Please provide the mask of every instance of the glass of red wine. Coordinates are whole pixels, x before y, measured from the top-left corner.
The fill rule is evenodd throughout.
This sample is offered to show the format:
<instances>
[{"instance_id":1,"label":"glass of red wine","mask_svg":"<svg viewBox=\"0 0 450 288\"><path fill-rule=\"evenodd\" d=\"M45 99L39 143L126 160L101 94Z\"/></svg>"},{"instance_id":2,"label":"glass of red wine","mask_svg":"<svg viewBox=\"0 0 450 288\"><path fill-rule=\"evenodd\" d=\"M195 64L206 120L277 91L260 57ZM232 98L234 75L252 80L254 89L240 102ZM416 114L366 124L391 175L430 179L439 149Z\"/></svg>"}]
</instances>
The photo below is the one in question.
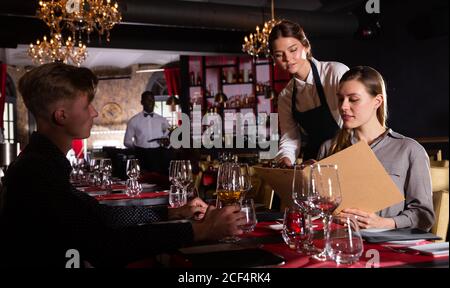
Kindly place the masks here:
<instances>
[{"instance_id":1,"label":"glass of red wine","mask_svg":"<svg viewBox=\"0 0 450 288\"><path fill-rule=\"evenodd\" d=\"M337 165L332 165L316 164L311 167L310 178L309 201L312 207L323 219L324 235L328 235L329 225L329 218L339 205L342 199ZM323 249L320 253L313 256L316 260L324 261L328 259L326 249Z\"/></svg>"}]
</instances>

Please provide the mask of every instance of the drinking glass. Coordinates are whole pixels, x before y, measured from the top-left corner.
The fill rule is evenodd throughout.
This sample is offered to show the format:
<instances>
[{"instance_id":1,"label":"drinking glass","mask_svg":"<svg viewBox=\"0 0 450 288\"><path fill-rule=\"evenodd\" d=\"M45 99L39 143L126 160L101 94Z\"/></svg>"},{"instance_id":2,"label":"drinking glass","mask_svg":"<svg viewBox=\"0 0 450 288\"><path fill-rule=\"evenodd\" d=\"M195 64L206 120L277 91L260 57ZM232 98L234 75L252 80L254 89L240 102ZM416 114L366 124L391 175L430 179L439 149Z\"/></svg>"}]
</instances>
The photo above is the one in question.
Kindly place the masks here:
<instances>
[{"instance_id":1,"label":"drinking glass","mask_svg":"<svg viewBox=\"0 0 450 288\"><path fill-rule=\"evenodd\" d=\"M341 202L341 193L337 165L332 165L316 164L311 167L310 182L310 193L309 200L313 208L322 217L323 221L324 237L328 234L329 218ZM323 251L313 257L317 260L324 261L328 259L327 256L326 249L323 249Z\"/></svg>"},{"instance_id":2,"label":"drinking glass","mask_svg":"<svg viewBox=\"0 0 450 288\"><path fill-rule=\"evenodd\" d=\"M169 166L169 180L173 185L177 185L177 178L179 161L177 160L171 160Z\"/></svg>"},{"instance_id":3,"label":"drinking glass","mask_svg":"<svg viewBox=\"0 0 450 288\"><path fill-rule=\"evenodd\" d=\"M138 159L129 159L127 160L126 171L127 175L129 178L126 182L126 194L131 197L134 197L139 195L142 191L142 187L140 183L138 182L138 178L140 174L140 168L139 164Z\"/></svg>"},{"instance_id":4,"label":"drinking glass","mask_svg":"<svg viewBox=\"0 0 450 288\"><path fill-rule=\"evenodd\" d=\"M178 171L178 175L177 176L178 182L186 194L188 193L188 189L189 187L193 182L192 166L189 160L180 160L180 163L177 170Z\"/></svg>"},{"instance_id":5,"label":"drinking glass","mask_svg":"<svg viewBox=\"0 0 450 288\"><path fill-rule=\"evenodd\" d=\"M292 249L296 249L300 252L304 252L302 248L308 240L310 236L306 222L305 214L302 211L298 206L290 206L285 208L283 223L282 235L283 239L288 246Z\"/></svg>"},{"instance_id":6,"label":"drinking glass","mask_svg":"<svg viewBox=\"0 0 450 288\"><path fill-rule=\"evenodd\" d=\"M309 234L303 242L301 246L298 247L300 251L308 255L313 254L320 252L313 244L312 240L314 232L313 231L312 217L316 211L312 205L310 201L310 187L309 183L310 181L310 177L309 170L303 169L305 167L302 165L294 165L294 172L292 184L292 198L294 202L298 207L300 211L304 216L306 223L305 222L306 228L305 233Z\"/></svg>"},{"instance_id":7,"label":"drinking glass","mask_svg":"<svg viewBox=\"0 0 450 288\"><path fill-rule=\"evenodd\" d=\"M330 216L329 229L326 238L326 251L328 256L338 264L351 264L358 261L363 252L363 242L356 219L353 217L338 217L340 218Z\"/></svg>"},{"instance_id":8,"label":"drinking glass","mask_svg":"<svg viewBox=\"0 0 450 288\"><path fill-rule=\"evenodd\" d=\"M221 207L229 205L239 204L245 192L245 188L242 181L241 172L241 168L239 164L240 163L224 162L219 167L217 179L217 202ZM222 239L222 242L231 243L237 242L241 239L236 236L226 237L227 238Z\"/></svg>"},{"instance_id":9,"label":"drinking glass","mask_svg":"<svg viewBox=\"0 0 450 288\"><path fill-rule=\"evenodd\" d=\"M241 168L241 180L240 178L241 184L245 192L244 193L243 197L245 197L250 198L249 193L252 188L252 184L251 180L250 169L248 165L249 164L247 164L243 163L239 164Z\"/></svg>"},{"instance_id":10,"label":"drinking glass","mask_svg":"<svg viewBox=\"0 0 450 288\"><path fill-rule=\"evenodd\" d=\"M192 168L191 164L189 160L171 160L169 167L169 179L173 185L175 185L183 189L191 198L195 197L195 191L189 189L193 182ZM188 191L193 192L188 194Z\"/></svg>"},{"instance_id":11,"label":"drinking glass","mask_svg":"<svg viewBox=\"0 0 450 288\"><path fill-rule=\"evenodd\" d=\"M112 172L112 164L111 159L101 159L100 163L101 177L101 188L106 190L110 192L112 191L112 178L111 180Z\"/></svg>"},{"instance_id":12,"label":"drinking glass","mask_svg":"<svg viewBox=\"0 0 450 288\"><path fill-rule=\"evenodd\" d=\"M187 196L185 192L181 189L175 185L171 185L170 187L169 194L169 201L170 207L175 208L177 208L183 206L187 204Z\"/></svg>"},{"instance_id":13,"label":"drinking glass","mask_svg":"<svg viewBox=\"0 0 450 288\"><path fill-rule=\"evenodd\" d=\"M231 205L239 203L245 193L246 188L242 180L241 173L241 168L239 164L230 162L223 162L219 167L217 179L217 195L218 199L224 206Z\"/></svg>"},{"instance_id":14,"label":"drinking glass","mask_svg":"<svg viewBox=\"0 0 450 288\"><path fill-rule=\"evenodd\" d=\"M101 164L101 159L94 158L90 160L90 172L92 173L90 179L90 184L96 186L100 186L101 184L101 175L100 168Z\"/></svg>"},{"instance_id":15,"label":"drinking glass","mask_svg":"<svg viewBox=\"0 0 450 288\"><path fill-rule=\"evenodd\" d=\"M240 227L244 232L245 233L249 233L253 231L255 229L257 222L254 204L254 200L250 198L242 200L241 206L241 210L245 215L245 217L246 223L240 226Z\"/></svg>"}]
</instances>

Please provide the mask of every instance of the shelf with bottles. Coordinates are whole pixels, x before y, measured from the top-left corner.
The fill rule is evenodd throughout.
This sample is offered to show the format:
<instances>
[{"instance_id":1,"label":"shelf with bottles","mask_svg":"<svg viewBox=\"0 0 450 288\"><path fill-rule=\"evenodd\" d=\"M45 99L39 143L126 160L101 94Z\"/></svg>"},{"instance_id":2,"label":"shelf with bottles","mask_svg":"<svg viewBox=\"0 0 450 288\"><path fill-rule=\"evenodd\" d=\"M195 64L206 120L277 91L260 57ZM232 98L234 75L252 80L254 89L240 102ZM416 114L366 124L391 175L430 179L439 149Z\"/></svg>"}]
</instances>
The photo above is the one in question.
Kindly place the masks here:
<instances>
[{"instance_id":1,"label":"shelf with bottles","mask_svg":"<svg viewBox=\"0 0 450 288\"><path fill-rule=\"evenodd\" d=\"M190 56L189 59L189 86L194 87L201 87L203 84L203 77L204 79L203 71L202 66L203 68L203 60L202 56Z\"/></svg>"}]
</instances>

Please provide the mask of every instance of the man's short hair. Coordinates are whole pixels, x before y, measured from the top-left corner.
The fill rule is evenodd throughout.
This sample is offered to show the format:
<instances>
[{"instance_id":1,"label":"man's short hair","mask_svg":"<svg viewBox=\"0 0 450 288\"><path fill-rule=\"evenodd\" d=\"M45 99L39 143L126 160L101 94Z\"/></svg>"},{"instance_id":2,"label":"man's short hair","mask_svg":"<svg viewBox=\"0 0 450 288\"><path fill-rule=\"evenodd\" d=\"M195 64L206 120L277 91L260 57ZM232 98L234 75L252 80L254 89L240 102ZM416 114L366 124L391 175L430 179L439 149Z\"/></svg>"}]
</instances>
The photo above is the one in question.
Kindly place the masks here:
<instances>
[{"instance_id":1,"label":"man's short hair","mask_svg":"<svg viewBox=\"0 0 450 288\"><path fill-rule=\"evenodd\" d=\"M32 114L36 117L48 118L50 112L48 107L52 104L60 100L72 100L77 98L82 93L87 93L90 102L95 95L98 79L90 69L68 65L63 63L51 63L41 65L26 73L19 81L18 87L26 106Z\"/></svg>"},{"instance_id":2,"label":"man's short hair","mask_svg":"<svg viewBox=\"0 0 450 288\"><path fill-rule=\"evenodd\" d=\"M153 97L154 99L154 95L153 92L149 91L146 91L142 93L141 96L141 101L145 100L144 99L144 98L149 97Z\"/></svg>"}]
</instances>

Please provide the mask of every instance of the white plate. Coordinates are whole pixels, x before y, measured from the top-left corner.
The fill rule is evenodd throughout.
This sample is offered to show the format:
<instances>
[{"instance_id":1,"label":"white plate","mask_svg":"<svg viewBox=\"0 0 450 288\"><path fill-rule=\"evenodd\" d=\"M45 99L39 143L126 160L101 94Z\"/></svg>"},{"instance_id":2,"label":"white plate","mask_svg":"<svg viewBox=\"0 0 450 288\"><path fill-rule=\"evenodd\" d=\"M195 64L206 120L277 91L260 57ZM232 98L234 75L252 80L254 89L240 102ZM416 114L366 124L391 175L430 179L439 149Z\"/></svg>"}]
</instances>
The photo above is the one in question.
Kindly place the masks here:
<instances>
[{"instance_id":1,"label":"white plate","mask_svg":"<svg viewBox=\"0 0 450 288\"><path fill-rule=\"evenodd\" d=\"M379 228L371 228L367 229L363 229L359 230L362 232L377 233L391 230L393 229Z\"/></svg>"},{"instance_id":2,"label":"white plate","mask_svg":"<svg viewBox=\"0 0 450 288\"><path fill-rule=\"evenodd\" d=\"M448 255L449 253L449 242L444 242L440 243L436 243L420 245L409 247L409 249L415 250L428 255Z\"/></svg>"}]
</instances>

